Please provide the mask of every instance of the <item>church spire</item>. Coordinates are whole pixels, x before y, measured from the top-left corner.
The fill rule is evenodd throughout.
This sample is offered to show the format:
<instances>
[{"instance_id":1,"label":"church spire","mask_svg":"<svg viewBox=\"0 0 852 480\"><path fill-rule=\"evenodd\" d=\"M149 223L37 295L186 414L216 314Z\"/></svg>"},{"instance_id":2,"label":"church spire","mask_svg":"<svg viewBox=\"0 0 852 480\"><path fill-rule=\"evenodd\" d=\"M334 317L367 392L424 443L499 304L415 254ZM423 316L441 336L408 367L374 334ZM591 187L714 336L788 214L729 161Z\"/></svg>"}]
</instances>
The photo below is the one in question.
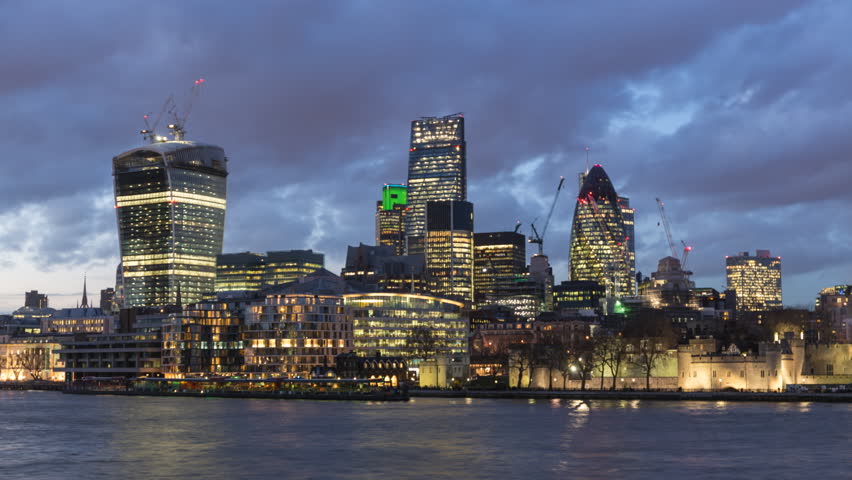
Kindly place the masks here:
<instances>
[{"instance_id":1,"label":"church spire","mask_svg":"<svg viewBox=\"0 0 852 480\"><path fill-rule=\"evenodd\" d=\"M83 289L82 302L80 306L80 308L89 308L89 306L87 296L87 289L86 274L84 274L84 284Z\"/></svg>"}]
</instances>

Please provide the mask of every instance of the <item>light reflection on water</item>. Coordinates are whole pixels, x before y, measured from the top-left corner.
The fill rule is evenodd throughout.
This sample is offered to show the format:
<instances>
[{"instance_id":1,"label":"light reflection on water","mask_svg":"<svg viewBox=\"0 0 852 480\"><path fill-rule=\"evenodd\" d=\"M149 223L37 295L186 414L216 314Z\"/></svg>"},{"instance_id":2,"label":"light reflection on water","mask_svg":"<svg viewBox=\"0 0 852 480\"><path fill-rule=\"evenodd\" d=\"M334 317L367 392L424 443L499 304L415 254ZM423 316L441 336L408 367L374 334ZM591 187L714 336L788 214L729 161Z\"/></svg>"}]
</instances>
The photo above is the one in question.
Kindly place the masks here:
<instances>
[{"instance_id":1,"label":"light reflection on water","mask_svg":"<svg viewBox=\"0 0 852 480\"><path fill-rule=\"evenodd\" d=\"M50 392L0 392L0 479L107 478L563 478L682 478L689 475L699 478L842 477L852 458L846 447L850 405L810 403L664 402L621 401L446 399L417 398L408 403L283 401L262 400L73 396Z\"/></svg>"}]
</instances>

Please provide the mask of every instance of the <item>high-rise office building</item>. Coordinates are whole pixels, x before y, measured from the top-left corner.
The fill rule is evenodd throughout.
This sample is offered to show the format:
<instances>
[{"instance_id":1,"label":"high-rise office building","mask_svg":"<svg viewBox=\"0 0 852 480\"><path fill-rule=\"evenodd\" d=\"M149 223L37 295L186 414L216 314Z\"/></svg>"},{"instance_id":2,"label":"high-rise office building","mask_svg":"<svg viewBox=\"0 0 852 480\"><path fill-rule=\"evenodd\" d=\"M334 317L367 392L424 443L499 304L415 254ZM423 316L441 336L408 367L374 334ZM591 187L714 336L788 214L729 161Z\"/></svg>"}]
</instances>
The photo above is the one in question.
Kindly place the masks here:
<instances>
[{"instance_id":1,"label":"high-rise office building","mask_svg":"<svg viewBox=\"0 0 852 480\"><path fill-rule=\"evenodd\" d=\"M296 280L317 270L324 268L324 254L309 250L271 251L267 253L266 262L263 278L263 283L269 285L288 283Z\"/></svg>"},{"instance_id":2,"label":"high-rise office building","mask_svg":"<svg viewBox=\"0 0 852 480\"><path fill-rule=\"evenodd\" d=\"M736 291L737 305L737 311L761 311L782 308L781 269L781 257L772 257L769 250L757 250L755 256L751 256L746 252L741 252L735 256L726 256L726 273L728 289Z\"/></svg>"},{"instance_id":3,"label":"high-rise office building","mask_svg":"<svg viewBox=\"0 0 852 480\"><path fill-rule=\"evenodd\" d=\"M263 284L263 277L266 265L266 255L244 251L244 253L219 254L216 259L216 280L215 284L216 292L239 291L252 291L260 289Z\"/></svg>"},{"instance_id":4,"label":"high-rise office building","mask_svg":"<svg viewBox=\"0 0 852 480\"><path fill-rule=\"evenodd\" d=\"M636 270L635 264L636 260L635 251L635 223L634 219L635 215L635 210L630 207L629 198L618 196L618 203L622 216L624 222L627 248L628 248L627 252L632 279L635 278Z\"/></svg>"},{"instance_id":5,"label":"high-rise office building","mask_svg":"<svg viewBox=\"0 0 852 480\"><path fill-rule=\"evenodd\" d=\"M526 240L523 234L512 232L487 232L474 234L474 287L476 303L481 306L501 296L509 295L515 283L526 278Z\"/></svg>"},{"instance_id":6,"label":"high-rise office building","mask_svg":"<svg viewBox=\"0 0 852 480\"><path fill-rule=\"evenodd\" d=\"M115 298L116 294L115 289L110 287L111 288L102 289L100 292L100 299L99 304L100 308L103 312L107 314L119 311L116 307L116 300Z\"/></svg>"},{"instance_id":7,"label":"high-rise office building","mask_svg":"<svg viewBox=\"0 0 852 480\"><path fill-rule=\"evenodd\" d=\"M435 295L460 298L469 301L473 301L473 204L465 201L431 201L427 203L426 224L426 266L430 291Z\"/></svg>"},{"instance_id":8,"label":"high-rise office building","mask_svg":"<svg viewBox=\"0 0 852 480\"><path fill-rule=\"evenodd\" d=\"M195 302L213 292L216 272L216 257L222 250L226 204L227 159L222 148L188 141L167 141L147 145L118 155L113 160L114 187L124 285L123 307L157 306Z\"/></svg>"},{"instance_id":9,"label":"high-rise office building","mask_svg":"<svg viewBox=\"0 0 852 480\"><path fill-rule=\"evenodd\" d=\"M632 236L628 234L632 226L632 211L625 199L619 197L604 169L599 165L595 165L585 176L576 202L572 228L572 235L570 249L570 280L575 281L593 281L605 286L607 292L614 297L635 295L635 271L634 256L631 252ZM625 210L629 216L625 222Z\"/></svg>"},{"instance_id":10,"label":"high-rise office building","mask_svg":"<svg viewBox=\"0 0 852 480\"><path fill-rule=\"evenodd\" d=\"M324 268L324 254L315 252L311 250L291 250L287 251L271 251L264 254L248 252L217 255L216 262L216 292L255 291L266 285L275 285L289 283L316 271Z\"/></svg>"},{"instance_id":11,"label":"high-rise office building","mask_svg":"<svg viewBox=\"0 0 852 480\"><path fill-rule=\"evenodd\" d=\"M464 118L460 113L443 117L424 117L411 123L408 177L408 200L409 210L406 219L407 253L412 254L423 253L426 224L426 204L430 201L466 201L466 145L464 133Z\"/></svg>"},{"instance_id":12,"label":"high-rise office building","mask_svg":"<svg viewBox=\"0 0 852 480\"><path fill-rule=\"evenodd\" d=\"M377 202L376 221L376 246L392 246L396 255L405 255L405 223L408 206L407 201L408 186L387 183L382 190L382 200Z\"/></svg>"}]
</instances>

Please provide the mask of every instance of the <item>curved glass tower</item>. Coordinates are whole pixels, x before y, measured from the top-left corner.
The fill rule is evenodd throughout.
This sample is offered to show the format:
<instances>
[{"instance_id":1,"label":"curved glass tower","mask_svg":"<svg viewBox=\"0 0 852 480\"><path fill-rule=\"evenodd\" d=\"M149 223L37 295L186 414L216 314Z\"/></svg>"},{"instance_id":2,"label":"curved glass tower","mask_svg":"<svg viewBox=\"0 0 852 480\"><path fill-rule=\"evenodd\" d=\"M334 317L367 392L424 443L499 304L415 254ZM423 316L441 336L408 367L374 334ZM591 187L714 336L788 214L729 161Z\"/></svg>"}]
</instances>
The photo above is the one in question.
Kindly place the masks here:
<instances>
[{"instance_id":1,"label":"curved glass tower","mask_svg":"<svg viewBox=\"0 0 852 480\"><path fill-rule=\"evenodd\" d=\"M576 202L572 230L570 250L570 281L593 281L605 287L608 294L617 297L635 295L635 255L632 249L633 242L632 235L633 225L632 210L626 200L618 196L608 176L600 165L596 165L585 175Z\"/></svg>"},{"instance_id":2,"label":"curved glass tower","mask_svg":"<svg viewBox=\"0 0 852 480\"><path fill-rule=\"evenodd\" d=\"M222 253L226 199L227 159L222 148L188 141L168 141L148 145L120 154L113 159L114 190L119 234L125 308L182 304L198 301L215 290L216 256Z\"/></svg>"}]
</instances>

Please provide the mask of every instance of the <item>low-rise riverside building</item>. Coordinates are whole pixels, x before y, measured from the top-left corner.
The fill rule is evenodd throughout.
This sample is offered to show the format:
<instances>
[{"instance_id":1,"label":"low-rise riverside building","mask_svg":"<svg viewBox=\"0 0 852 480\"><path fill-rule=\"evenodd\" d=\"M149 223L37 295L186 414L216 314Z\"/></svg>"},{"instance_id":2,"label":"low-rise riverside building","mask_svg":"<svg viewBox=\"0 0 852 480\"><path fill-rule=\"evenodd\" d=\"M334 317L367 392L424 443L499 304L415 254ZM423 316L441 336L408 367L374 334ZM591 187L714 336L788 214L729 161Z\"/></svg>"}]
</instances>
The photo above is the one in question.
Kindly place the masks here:
<instances>
[{"instance_id":1,"label":"low-rise riverside building","mask_svg":"<svg viewBox=\"0 0 852 480\"><path fill-rule=\"evenodd\" d=\"M18 337L0 336L0 381L17 381L40 380L61 381L65 377L60 373L56 372L55 368L64 366L60 356L54 351L60 347L57 337L51 336L34 335Z\"/></svg>"},{"instance_id":2,"label":"low-rise riverside building","mask_svg":"<svg viewBox=\"0 0 852 480\"><path fill-rule=\"evenodd\" d=\"M63 365L55 367L54 371L63 374L66 381L78 380L87 377L135 377L162 374L161 364L162 338L160 333L120 333L105 335L101 334L75 335L71 341L64 341L54 352L58 354Z\"/></svg>"}]
</instances>

